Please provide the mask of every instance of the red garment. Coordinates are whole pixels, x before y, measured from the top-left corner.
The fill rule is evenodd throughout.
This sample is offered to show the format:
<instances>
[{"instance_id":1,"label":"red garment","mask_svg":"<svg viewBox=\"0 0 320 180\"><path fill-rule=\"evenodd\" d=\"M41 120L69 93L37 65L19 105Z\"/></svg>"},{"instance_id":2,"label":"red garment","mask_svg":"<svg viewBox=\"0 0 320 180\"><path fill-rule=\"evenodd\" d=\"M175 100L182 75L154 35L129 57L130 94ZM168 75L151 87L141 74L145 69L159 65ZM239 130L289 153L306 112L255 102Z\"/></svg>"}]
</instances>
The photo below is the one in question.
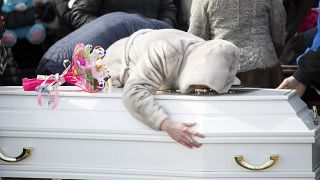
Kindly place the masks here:
<instances>
[{"instance_id":1,"label":"red garment","mask_svg":"<svg viewBox=\"0 0 320 180\"><path fill-rule=\"evenodd\" d=\"M299 33L299 34L304 32L315 27L317 27L317 23L319 14L319 9L317 8L311 8L308 12L304 19L304 20L298 29L297 33Z\"/></svg>"}]
</instances>

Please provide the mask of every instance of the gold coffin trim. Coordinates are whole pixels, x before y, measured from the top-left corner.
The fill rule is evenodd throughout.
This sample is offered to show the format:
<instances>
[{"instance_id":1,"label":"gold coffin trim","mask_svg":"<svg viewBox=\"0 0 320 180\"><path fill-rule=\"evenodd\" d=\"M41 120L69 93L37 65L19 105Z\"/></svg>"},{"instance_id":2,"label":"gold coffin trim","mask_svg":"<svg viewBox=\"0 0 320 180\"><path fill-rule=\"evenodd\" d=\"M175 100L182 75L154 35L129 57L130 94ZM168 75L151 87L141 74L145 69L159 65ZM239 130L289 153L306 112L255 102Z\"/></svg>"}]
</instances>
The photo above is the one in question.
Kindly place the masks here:
<instances>
[{"instance_id":1,"label":"gold coffin trim","mask_svg":"<svg viewBox=\"0 0 320 180\"><path fill-rule=\"evenodd\" d=\"M259 166L252 165L246 162L243 156L244 155L236 155L234 158L237 164L242 167L249 170L255 171L259 171L267 169L273 166L274 165L275 165L279 158L279 155L270 155L269 160L265 163L263 165Z\"/></svg>"},{"instance_id":2,"label":"gold coffin trim","mask_svg":"<svg viewBox=\"0 0 320 180\"><path fill-rule=\"evenodd\" d=\"M23 152L18 156L16 157L8 157L4 155L1 148L0 149L0 160L7 162L13 163L21 161L25 159L30 156L31 156L32 152L32 148L28 147L24 147L26 148L23 148Z\"/></svg>"},{"instance_id":3,"label":"gold coffin trim","mask_svg":"<svg viewBox=\"0 0 320 180\"><path fill-rule=\"evenodd\" d=\"M319 121L317 120L318 116L318 111L316 106L314 106L312 107L313 121L314 125L317 126L319 125Z\"/></svg>"}]
</instances>

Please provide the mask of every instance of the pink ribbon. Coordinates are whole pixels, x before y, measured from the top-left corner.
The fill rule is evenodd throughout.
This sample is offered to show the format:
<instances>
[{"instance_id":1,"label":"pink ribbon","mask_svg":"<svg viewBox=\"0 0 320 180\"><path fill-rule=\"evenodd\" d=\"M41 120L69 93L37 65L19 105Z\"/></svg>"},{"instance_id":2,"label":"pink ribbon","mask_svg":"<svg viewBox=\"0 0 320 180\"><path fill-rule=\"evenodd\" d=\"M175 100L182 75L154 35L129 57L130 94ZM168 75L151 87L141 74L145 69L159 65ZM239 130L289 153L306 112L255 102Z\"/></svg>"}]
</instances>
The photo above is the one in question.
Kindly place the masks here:
<instances>
[{"instance_id":1,"label":"pink ribbon","mask_svg":"<svg viewBox=\"0 0 320 180\"><path fill-rule=\"evenodd\" d=\"M38 86L38 105L41 106L42 106L42 93L44 92L48 93L48 95L47 97L49 98L48 102L48 106L49 106L53 103L51 110L53 110L57 107L58 103L58 97L59 92L58 87L62 85L65 81L65 79L64 77L70 68L71 66L70 64L67 68L66 66L67 60L66 62L65 60L64 65L66 68L64 72L60 75L58 73L54 75L50 75L46 77L44 81ZM54 91L55 95L53 98L50 98L50 93Z\"/></svg>"}]
</instances>

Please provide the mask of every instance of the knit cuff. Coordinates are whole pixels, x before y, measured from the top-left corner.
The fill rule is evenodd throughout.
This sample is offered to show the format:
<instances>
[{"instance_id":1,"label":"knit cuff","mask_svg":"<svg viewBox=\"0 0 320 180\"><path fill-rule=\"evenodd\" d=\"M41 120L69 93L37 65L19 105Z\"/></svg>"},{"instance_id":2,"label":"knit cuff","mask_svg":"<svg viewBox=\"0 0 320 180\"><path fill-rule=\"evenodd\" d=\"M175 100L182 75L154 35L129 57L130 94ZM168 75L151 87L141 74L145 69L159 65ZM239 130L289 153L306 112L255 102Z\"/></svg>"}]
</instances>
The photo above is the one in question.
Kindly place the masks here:
<instances>
[{"instance_id":1,"label":"knit cuff","mask_svg":"<svg viewBox=\"0 0 320 180\"><path fill-rule=\"evenodd\" d=\"M162 113L157 113L158 115L157 121L156 119L153 124L151 126L152 129L157 130L161 130L160 127L163 121L168 120L170 119L169 115L166 113L164 113L160 114Z\"/></svg>"}]
</instances>

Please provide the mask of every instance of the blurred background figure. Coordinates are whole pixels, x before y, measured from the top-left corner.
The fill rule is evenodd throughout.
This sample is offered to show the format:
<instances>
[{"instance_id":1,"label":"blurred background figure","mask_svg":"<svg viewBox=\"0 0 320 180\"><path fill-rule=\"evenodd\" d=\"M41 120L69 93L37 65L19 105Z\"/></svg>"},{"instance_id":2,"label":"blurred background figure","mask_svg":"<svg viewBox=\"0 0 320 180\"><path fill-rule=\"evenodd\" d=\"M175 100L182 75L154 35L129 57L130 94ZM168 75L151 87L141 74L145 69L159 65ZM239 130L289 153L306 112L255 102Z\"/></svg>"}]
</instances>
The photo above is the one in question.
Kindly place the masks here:
<instances>
[{"instance_id":1,"label":"blurred background figure","mask_svg":"<svg viewBox=\"0 0 320 180\"><path fill-rule=\"evenodd\" d=\"M6 67L7 63L7 54L5 49L3 45L1 40L3 36L4 30L5 30L4 25L3 16L0 16L0 75L2 75ZM2 6L3 2L3 0L0 0L0 7Z\"/></svg>"},{"instance_id":2,"label":"blurred background figure","mask_svg":"<svg viewBox=\"0 0 320 180\"><path fill-rule=\"evenodd\" d=\"M306 50L306 52L297 58L297 63L299 67L299 69L291 76L287 78L280 84L278 88L283 89L295 89L300 97L301 96L305 93L307 87L313 86L312 87L317 91L319 96L320 94L320 59L320 31L316 31L318 32L313 40L312 46ZM318 16L318 21L317 25L318 30L320 27L320 19ZM320 8L320 3L319 6Z\"/></svg>"},{"instance_id":3,"label":"blurred background figure","mask_svg":"<svg viewBox=\"0 0 320 180\"><path fill-rule=\"evenodd\" d=\"M99 45L106 49L114 42L121 38L127 37L136 31L143 28L172 28L176 25L177 9L173 0L138 0L134 1L128 0L76 0L54 0L57 16L59 20L59 24L61 28L58 36L62 38L51 46L42 57L36 70L36 74L45 74L56 73L62 71L60 62L66 59L70 60L74 46L78 43L88 43L94 45ZM94 21L96 22L86 26L86 25Z\"/></svg>"},{"instance_id":4,"label":"blurred background figure","mask_svg":"<svg viewBox=\"0 0 320 180\"><path fill-rule=\"evenodd\" d=\"M141 29L156 29L173 28L169 24L162 21L153 19L147 18L138 14L130 14L123 12L113 12L101 16L85 24L61 39L51 46L44 55L41 59L37 68L36 71L37 74L49 74L62 73L65 68L63 65L64 60L70 60L71 62L73 49L79 43L90 44L94 46L98 45L105 49L108 49L108 47L118 40L129 36L135 32Z\"/></svg>"},{"instance_id":5,"label":"blurred background figure","mask_svg":"<svg viewBox=\"0 0 320 180\"><path fill-rule=\"evenodd\" d=\"M304 52L308 47L312 45L313 38L317 32L317 22L319 11L316 7L318 6L318 0L284 0L283 4L286 10L287 18L287 24L286 22L287 32L286 43L285 47L278 52L280 57L279 60L282 65L296 65L296 58ZM284 73L288 73L287 72L286 68Z\"/></svg>"},{"instance_id":6,"label":"blurred background figure","mask_svg":"<svg viewBox=\"0 0 320 180\"><path fill-rule=\"evenodd\" d=\"M135 1L129 0L77 0L72 3L68 4L71 11L69 20L73 27L77 28L93 20L102 15L118 11L142 15L146 17L163 21L173 26L176 24L177 9L175 5L173 0L133 0Z\"/></svg>"},{"instance_id":7,"label":"blurred background figure","mask_svg":"<svg viewBox=\"0 0 320 180\"><path fill-rule=\"evenodd\" d=\"M33 0L33 11L35 14L35 22L42 24L45 28L46 36L42 43L34 45L23 39L18 41L12 48L7 48L8 60L6 71L4 73L0 78L0 85L21 85L21 79L24 77L35 77L36 73L35 71L40 61L51 46L52 46L58 41L77 29L84 24L106 13L108 14L113 12L120 11L131 13L137 13L145 17L157 19L169 24L171 26L186 31L189 24L189 12L192 0L117 0L91 0L87 1L81 0Z\"/></svg>"},{"instance_id":8,"label":"blurred background figure","mask_svg":"<svg viewBox=\"0 0 320 180\"><path fill-rule=\"evenodd\" d=\"M303 31L303 32L307 30L308 29L302 29L307 27L301 27L305 18L308 14L310 15L315 12L310 11L310 9L317 6L317 0L284 0L283 3L286 10L287 20L286 26L287 30L287 40L291 39L299 30L300 28L300 32ZM307 26L313 26L314 28L314 24L310 24ZM317 18L314 20L317 21Z\"/></svg>"},{"instance_id":9,"label":"blurred background figure","mask_svg":"<svg viewBox=\"0 0 320 180\"><path fill-rule=\"evenodd\" d=\"M32 42L36 42L32 44L27 38L20 39L15 42L11 48L6 48L7 54L7 65L3 75L0 76L0 85L21 85L21 79L24 77L35 77L35 69L40 59L47 48L52 43L49 41L53 35L50 33L50 28L43 24L45 23L50 24L50 22L54 20L55 14L50 0L34 0L25 7L30 7L20 12L14 8L8 11L5 7L6 12L1 9L1 13L4 17L4 21L7 29L16 28L27 26L30 24L38 24L38 27L41 27L42 32L43 36L39 40L41 41L30 41ZM24 3L29 1L18 0L14 0L14 3ZM20 9L23 10L24 8Z\"/></svg>"}]
</instances>

